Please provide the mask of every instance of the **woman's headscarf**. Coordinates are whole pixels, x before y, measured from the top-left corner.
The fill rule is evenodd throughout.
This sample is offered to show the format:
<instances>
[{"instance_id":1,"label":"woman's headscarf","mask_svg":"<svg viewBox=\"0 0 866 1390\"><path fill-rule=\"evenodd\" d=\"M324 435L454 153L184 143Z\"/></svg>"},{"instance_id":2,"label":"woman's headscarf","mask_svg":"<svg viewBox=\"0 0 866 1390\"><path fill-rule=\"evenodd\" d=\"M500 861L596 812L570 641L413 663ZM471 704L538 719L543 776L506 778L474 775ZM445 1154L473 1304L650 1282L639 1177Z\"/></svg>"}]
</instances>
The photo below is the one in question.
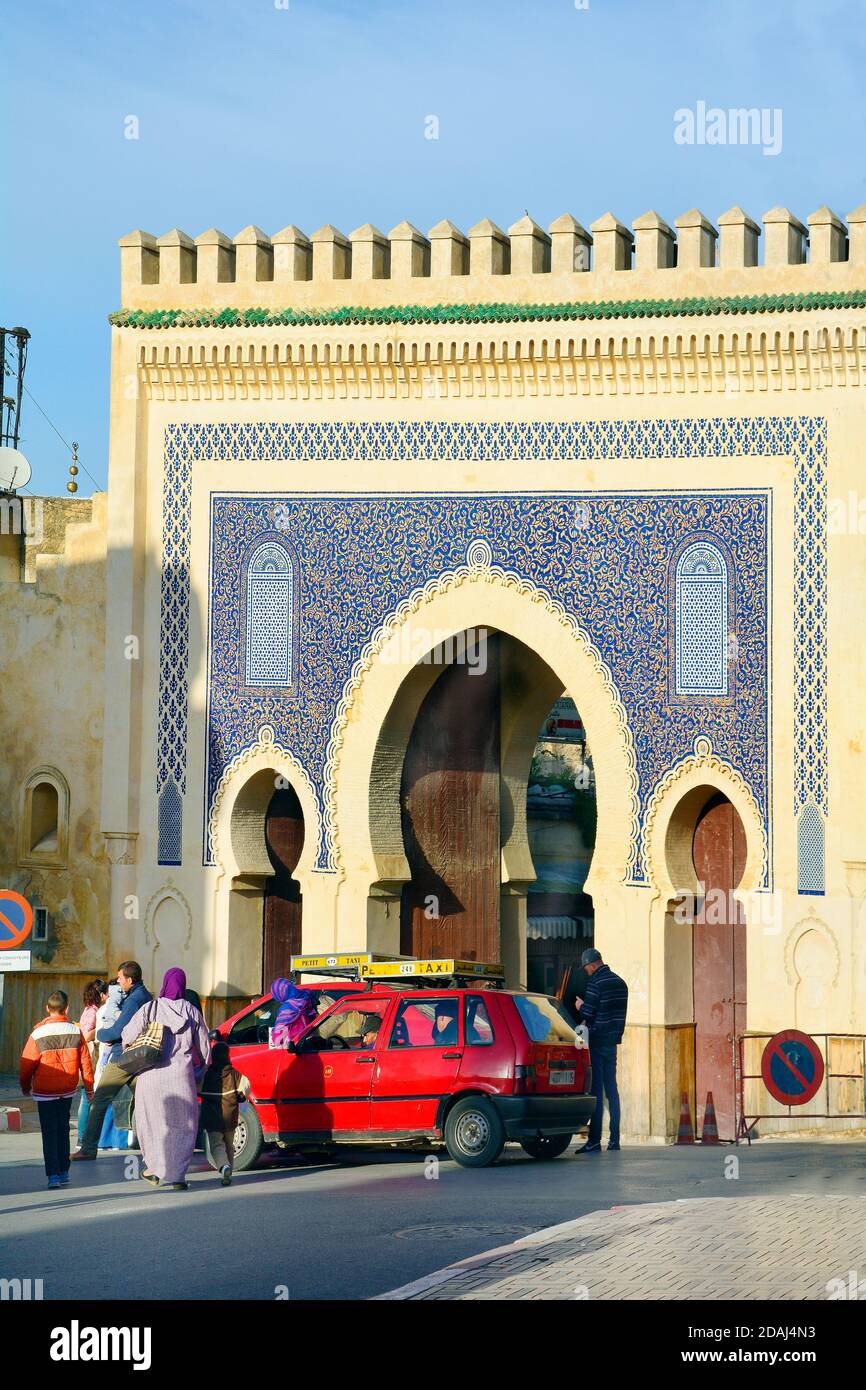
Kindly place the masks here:
<instances>
[{"instance_id":1,"label":"woman's headscarf","mask_svg":"<svg viewBox=\"0 0 866 1390\"><path fill-rule=\"evenodd\" d=\"M185 973L180 967L172 967L166 971L159 997L174 1001L183 1000L186 987L186 978Z\"/></svg>"},{"instance_id":2,"label":"woman's headscarf","mask_svg":"<svg viewBox=\"0 0 866 1390\"><path fill-rule=\"evenodd\" d=\"M274 1046L284 1046L288 1043L294 1041L317 1015L317 991L300 989L286 978L278 978L272 982L271 991L273 997L281 1006L277 1013L271 1033L271 1040Z\"/></svg>"}]
</instances>

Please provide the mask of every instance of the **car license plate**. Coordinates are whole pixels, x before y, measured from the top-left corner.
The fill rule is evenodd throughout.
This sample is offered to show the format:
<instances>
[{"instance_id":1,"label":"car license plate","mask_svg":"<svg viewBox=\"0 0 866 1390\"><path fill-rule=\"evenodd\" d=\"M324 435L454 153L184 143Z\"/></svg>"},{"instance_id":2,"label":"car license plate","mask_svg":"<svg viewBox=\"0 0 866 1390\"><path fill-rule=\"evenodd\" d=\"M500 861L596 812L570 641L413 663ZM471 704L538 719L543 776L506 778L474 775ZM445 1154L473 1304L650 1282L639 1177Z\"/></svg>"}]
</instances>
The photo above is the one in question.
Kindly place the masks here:
<instances>
[{"instance_id":1,"label":"car license plate","mask_svg":"<svg viewBox=\"0 0 866 1390\"><path fill-rule=\"evenodd\" d=\"M565 1086L574 1084L575 1074L575 1070L551 1070L549 1074L550 1085L556 1085Z\"/></svg>"}]
</instances>

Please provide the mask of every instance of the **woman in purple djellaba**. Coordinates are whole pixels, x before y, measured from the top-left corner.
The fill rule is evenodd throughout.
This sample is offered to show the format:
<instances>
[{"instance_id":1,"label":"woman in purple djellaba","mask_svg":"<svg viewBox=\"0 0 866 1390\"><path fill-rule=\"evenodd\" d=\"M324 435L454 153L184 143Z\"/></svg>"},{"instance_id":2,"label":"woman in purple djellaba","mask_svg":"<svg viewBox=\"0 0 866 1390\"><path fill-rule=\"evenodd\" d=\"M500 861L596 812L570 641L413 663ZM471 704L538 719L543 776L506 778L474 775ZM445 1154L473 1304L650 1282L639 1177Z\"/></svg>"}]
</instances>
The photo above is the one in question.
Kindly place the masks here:
<instances>
[{"instance_id":1,"label":"woman in purple djellaba","mask_svg":"<svg viewBox=\"0 0 866 1390\"><path fill-rule=\"evenodd\" d=\"M200 1010L184 999L186 978L183 969L171 968L166 972L159 998L143 1006L123 1029L122 1040L125 1048L154 1020L164 1025L162 1061L137 1077L135 1088L135 1125L145 1163L143 1178L160 1191L181 1191L187 1189L186 1172L193 1154L198 1124L198 1084L208 1063L210 1048L207 1026Z\"/></svg>"}]
</instances>

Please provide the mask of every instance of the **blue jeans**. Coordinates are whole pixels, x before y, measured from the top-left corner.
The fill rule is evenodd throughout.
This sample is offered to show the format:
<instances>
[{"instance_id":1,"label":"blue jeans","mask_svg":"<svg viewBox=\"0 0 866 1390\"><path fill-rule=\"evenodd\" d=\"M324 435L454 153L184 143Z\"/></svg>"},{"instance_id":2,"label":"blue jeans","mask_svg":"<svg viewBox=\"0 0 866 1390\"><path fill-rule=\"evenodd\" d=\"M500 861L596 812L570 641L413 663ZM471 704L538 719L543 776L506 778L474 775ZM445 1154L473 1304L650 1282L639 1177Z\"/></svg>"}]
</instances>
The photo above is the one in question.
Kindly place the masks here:
<instances>
[{"instance_id":1,"label":"blue jeans","mask_svg":"<svg viewBox=\"0 0 866 1390\"><path fill-rule=\"evenodd\" d=\"M620 1140L620 1100L617 1085L616 1071L617 1063L617 1044L594 1045L590 1041L590 1061L592 1069L593 1091L596 1101L596 1107L589 1126L588 1143L600 1145L602 1132L603 1108L603 1099L606 1094L609 1110L609 1143L618 1144Z\"/></svg>"},{"instance_id":2,"label":"blue jeans","mask_svg":"<svg viewBox=\"0 0 866 1390\"><path fill-rule=\"evenodd\" d=\"M91 1102L87 1098L82 1090L79 1094L79 1102L77 1114L77 1136L79 1147L81 1144L82 1138L85 1131L87 1120L89 1116Z\"/></svg>"}]
</instances>

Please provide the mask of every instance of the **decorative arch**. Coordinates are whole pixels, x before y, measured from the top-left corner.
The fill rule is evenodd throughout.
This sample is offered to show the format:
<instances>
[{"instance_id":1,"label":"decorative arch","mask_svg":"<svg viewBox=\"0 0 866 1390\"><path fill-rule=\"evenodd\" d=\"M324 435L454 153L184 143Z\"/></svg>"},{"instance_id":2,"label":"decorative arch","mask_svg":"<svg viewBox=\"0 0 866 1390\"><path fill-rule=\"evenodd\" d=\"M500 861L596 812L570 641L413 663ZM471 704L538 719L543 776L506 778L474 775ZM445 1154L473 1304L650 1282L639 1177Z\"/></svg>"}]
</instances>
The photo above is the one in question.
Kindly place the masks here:
<instances>
[{"instance_id":1,"label":"decorative arch","mask_svg":"<svg viewBox=\"0 0 866 1390\"><path fill-rule=\"evenodd\" d=\"M49 765L41 765L30 772L21 787L19 809L18 862L29 867L52 868L66 868L68 857L70 790L66 778L57 768Z\"/></svg>"},{"instance_id":2,"label":"decorative arch","mask_svg":"<svg viewBox=\"0 0 866 1390\"><path fill-rule=\"evenodd\" d=\"M694 753L680 762L659 781L649 800L642 830L642 852L650 881L659 891L663 901L671 900L685 890L695 890L697 881L691 855L691 833L696 815L710 795L720 791L730 800L741 820L745 832L747 851L745 869L736 893L746 894L766 885L768 873L768 842L766 828L753 793L739 772L713 752L710 740L702 735L695 740ZM677 835L681 823L683 835Z\"/></svg>"},{"instance_id":3,"label":"decorative arch","mask_svg":"<svg viewBox=\"0 0 866 1390\"><path fill-rule=\"evenodd\" d=\"M291 751L277 743L271 726L263 725L256 740L226 766L217 785L208 822L208 846L215 862L232 879L262 881L273 873L267 851L265 836L265 817L270 800L281 779L292 785L298 797L304 817L305 835L303 850L294 875L300 882L315 867L322 834L322 816L313 786L306 771Z\"/></svg>"},{"instance_id":4,"label":"decorative arch","mask_svg":"<svg viewBox=\"0 0 866 1390\"><path fill-rule=\"evenodd\" d=\"M150 897L147 903L144 916L144 933L146 945L154 951L158 949L160 942L155 926L158 909L167 900L173 900L181 910L186 926L186 930L183 942L183 951L188 950L192 940L193 916L189 901L170 878Z\"/></svg>"},{"instance_id":5,"label":"decorative arch","mask_svg":"<svg viewBox=\"0 0 866 1390\"><path fill-rule=\"evenodd\" d=\"M806 916L798 920L790 929L784 942L784 968L787 981L792 988L796 987L801 978L795 962L797 948L803 937L812 931L825 942L833 962L833 970L831 984L834 988L838 984L841 967L841 953L836 935L827 923L810 911Z\"/></svg>"},{"instance_id":6,"label":"decorative arch","mask_svg":"<svg viewBox=\"0 0 866 1390\"><path fill-rule=\"evenodd\" d=\"M672 627L670 684L672 698L726 699L732 694L730 638L735 629L734 597L735 593L733 559L719 538L699 531L679 544L671 560L669 610Z\"/></svg>"},{"instance_id":7,"label":"decorative arch","mask_svg":"<svg viewBox=\"0 0 866 1390\"><path fill-rule=\"evenodd\" d=\"M634 871L637 842L638 799L635 751L626 713L608 666L577 620L533 582L490 563L489 546L471 545L466 565L440 576L404 599L367 645L345 687L329 741L324 794L324 846L330 867L345 866L346 847L351 841L353 853L372 881L404 878L405 871L399 820L400 758L392 758L372 811L368 792L382 734L393 715L398 695L408 678L413 697L400 717L407 728L435 674L430 668L417 666L427 636L427 652L445 637L484 627L512 636L539 656L579 705L593 751L599 794L599 821L589 893L601 881L622 882ZM358 836L358 825L367 826L367 835Z\"/></svg>"},{"instance_id":8,"label":"decorative arch","mask_svg":"<svg viewBox=\"0 0 866 1390\"><path fill-rule=\"evenodd\" d=\"M268 532L257 537L247 549L241 563L240 641L241 645L239 668L242 692L258 695L290 691L296 682L299 599L299 567L295 550L279 532Z\"/></svg>"}]
</instances>

